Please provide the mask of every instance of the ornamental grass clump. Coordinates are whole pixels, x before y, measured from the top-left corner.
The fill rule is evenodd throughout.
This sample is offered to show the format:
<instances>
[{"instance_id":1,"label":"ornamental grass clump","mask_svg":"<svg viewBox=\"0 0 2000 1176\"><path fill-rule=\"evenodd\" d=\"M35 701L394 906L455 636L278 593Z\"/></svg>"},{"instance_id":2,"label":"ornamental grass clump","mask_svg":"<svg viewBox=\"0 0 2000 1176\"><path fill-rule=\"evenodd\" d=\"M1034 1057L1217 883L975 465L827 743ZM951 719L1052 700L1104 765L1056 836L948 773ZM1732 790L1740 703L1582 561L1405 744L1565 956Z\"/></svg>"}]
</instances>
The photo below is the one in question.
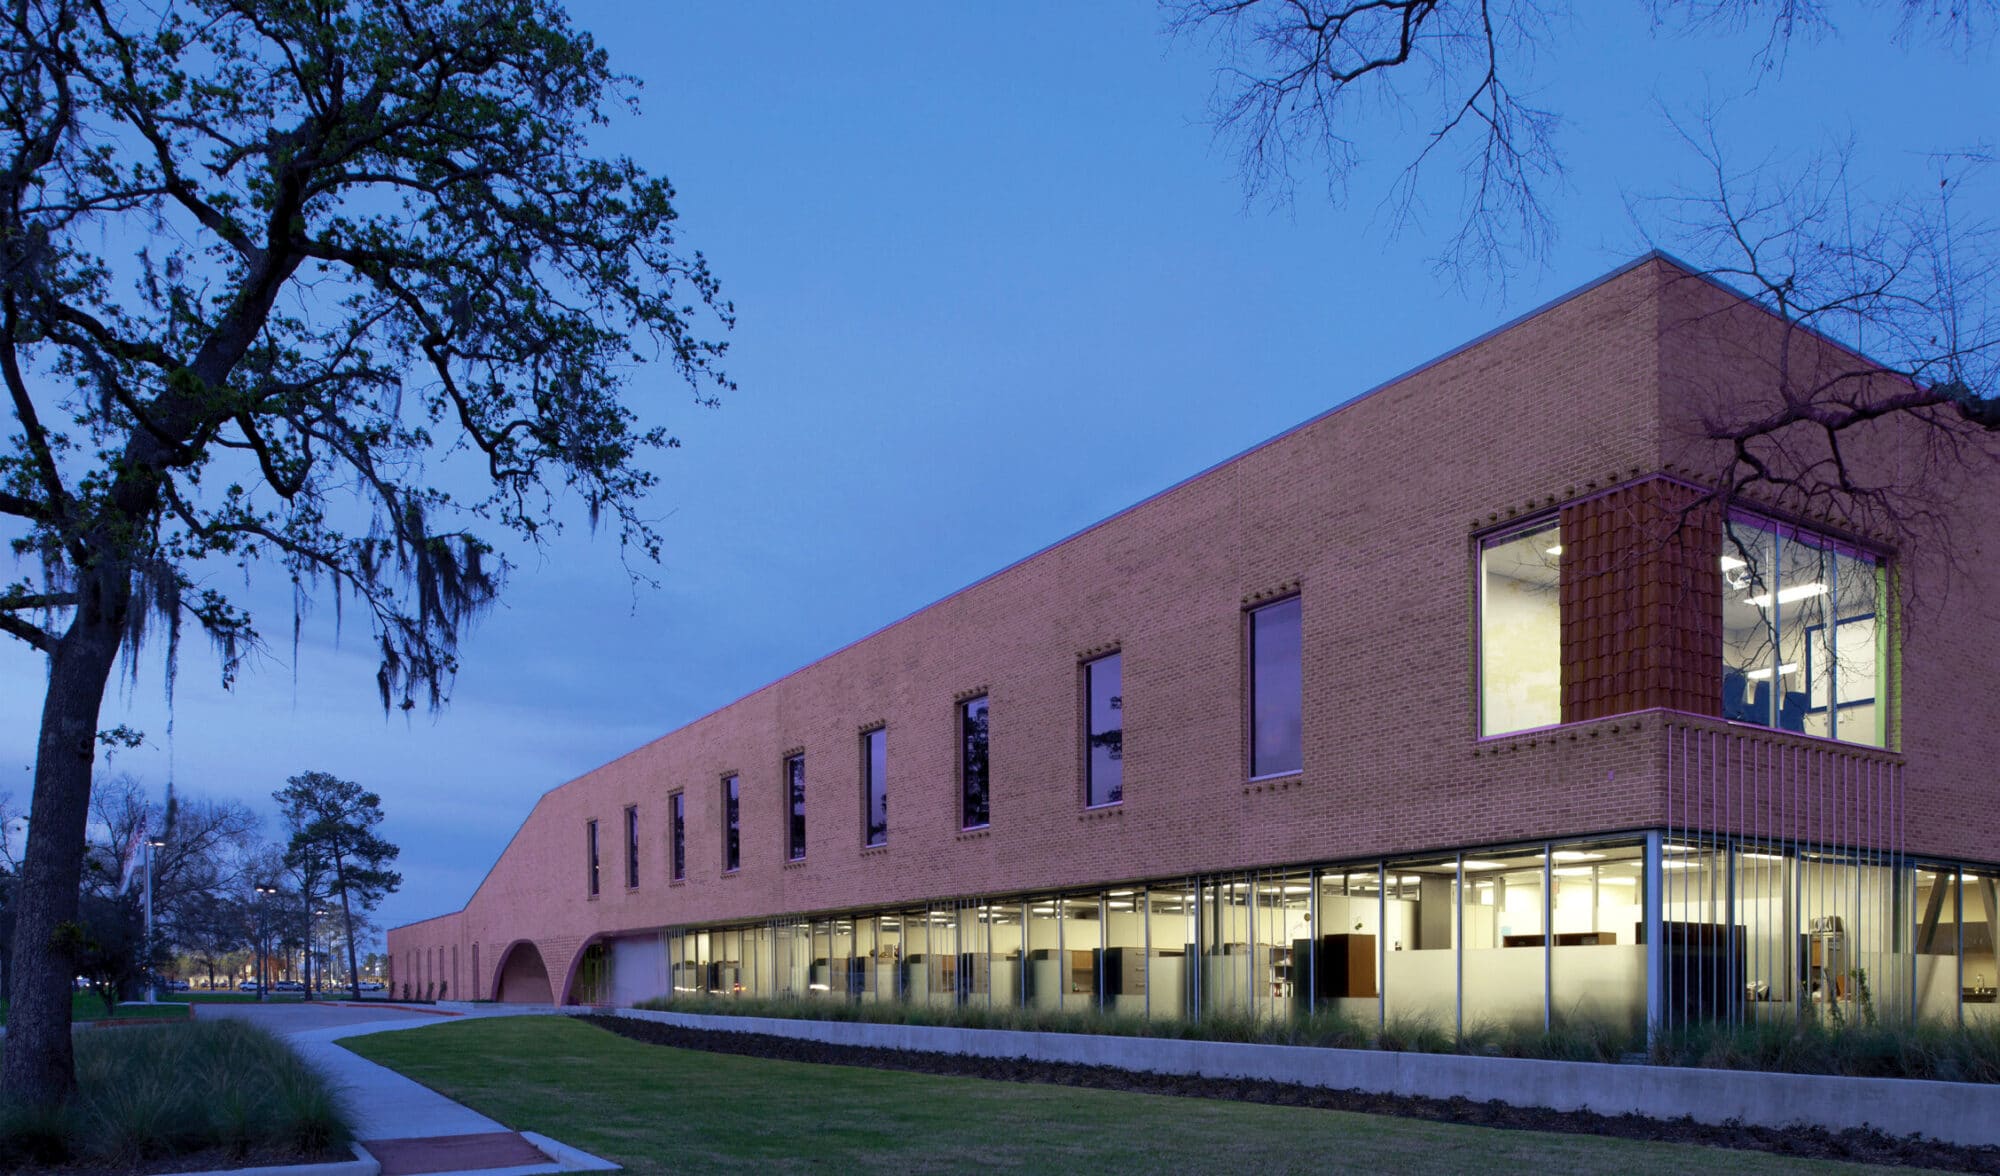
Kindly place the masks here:
<instances>
[{"instance_id":1,"label":"ornamental grass clump","mask_svg":"<svg viewBox=\"0 0 2000 1176\"><path fill-rule=\"evenodd\" d=\"M346 1158L341 1150L352 1138L352 1116L343 1096L330 1081L273 1034L238 1020L218 1020L84 1033L75 1038L78 1093L63 1109L51 1112L0 1104L0 1168L10 1169L68 1162L131 1166L194 1153L213 1152L228 1160Z\"/></svg>"}]
</instances>

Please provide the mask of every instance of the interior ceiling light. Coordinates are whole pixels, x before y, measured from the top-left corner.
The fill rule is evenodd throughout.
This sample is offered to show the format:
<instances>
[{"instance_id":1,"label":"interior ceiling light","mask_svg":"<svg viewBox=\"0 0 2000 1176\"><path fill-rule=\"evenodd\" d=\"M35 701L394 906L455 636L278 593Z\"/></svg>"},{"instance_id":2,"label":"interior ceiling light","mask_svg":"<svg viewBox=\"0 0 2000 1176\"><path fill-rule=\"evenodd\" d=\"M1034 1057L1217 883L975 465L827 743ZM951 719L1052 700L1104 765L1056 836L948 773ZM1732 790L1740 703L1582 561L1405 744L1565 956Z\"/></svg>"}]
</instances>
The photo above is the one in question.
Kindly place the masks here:
<instances>
[{"instance_id":1,"label":"interior ceiling light","mask_svg":"<svg viewBox=\"0 0 2000 1176\"><path fill-rule=\"evenodd\" d=\"M1720 560L1720 567L1725 571L1730 571L1747 568L1747 562L1740 557L1729 555L1721 555Z\"/></svg>"},{"instance_id":2,"label":"interior ceiling light","mask_svg":"<svg viewBox=\"0 0 2000 1176\"><path fill-rule=\"evenodd\" d=\"M1563 546L1559 543L1545 549L1546 554L1553 557L1558 557L1562 555L1563 551Z\"/></svg>"},{"instance_id":3,"label":"interior ceiling light","mask_svg":"<svg viewBox=\"0 0 2000 1176\"><path fill-rule=\"evenodd\" d=\"M1772 678L1773 672L1772 668L1767 666L1756 670L1748 671L1745 675L1746 680L1757 681L1768 680ZM1798 672L1800 668L1799 663L1783 663L1777 668L1780 674L1788 676Z\"/></svg>"},{"instance_id":4,"label":"interior ceiling light","mask_svg":"<svg viewBox=\"0 0 2000 1176\"><path fill-rule=\"evenodd\" d=\"M1780 589L1776 594L1775 603L1784 604L1825 595L1828 591L1827 585L1822 582L1813 582ZM1767 592L1751 596L1745 598L1745 602L1755 607L1767 609L1773 602L1773 595Z\"/></svg>"},{"instance_id":5,"label":"interior ceiling light","mask_svg":"<svg viewBox=\"0 0 2000 1176\"><path fill-rule=\"evenodd\" d=\"M1600 860L1604 858L1604 853L1573 850L1556 850L1553 854L1554 859L1558 861L1585 861Z\"/></svg>"},{"instance_id":6,"label":"interior ceiling light","mask_svg":"<svg viewBox=\"0 0 2000 1176\"><path fill-rule=\"evenodd\" d=\"M1462 864L1465 870L1493 870L1506 868L1505 863L1473 859L1465 859Z\"/></svg>"}]
</instances>

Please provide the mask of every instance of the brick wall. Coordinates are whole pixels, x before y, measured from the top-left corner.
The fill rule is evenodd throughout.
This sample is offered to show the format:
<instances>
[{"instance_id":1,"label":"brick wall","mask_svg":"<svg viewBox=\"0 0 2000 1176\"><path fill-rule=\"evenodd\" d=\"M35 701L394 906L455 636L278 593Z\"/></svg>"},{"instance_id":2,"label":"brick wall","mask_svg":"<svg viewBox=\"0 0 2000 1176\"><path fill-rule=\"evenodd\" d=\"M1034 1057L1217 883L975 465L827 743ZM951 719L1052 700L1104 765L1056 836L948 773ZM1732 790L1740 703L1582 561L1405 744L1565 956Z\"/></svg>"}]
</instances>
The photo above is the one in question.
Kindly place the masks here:
<instances>
[{"instance_id":1,"label":"brick wall","mask_svg":"<svg viewBox=\"0 0 2000 1176\"><path fill-rule=\"evenodd\" d=\"M588 941L609 932L1363 856L1660 825L1665 810L1666 725L1659 716L1617 716L1628 702L1713 710L1706 636L1655 656L1656 637L1708 599L1651 596L1638 580L1610 578L1592 634L1641 655L1635 680L1607 661L1607 688L1564 701L1593 722L1483 743L1477 736L1472 573L1477 532L1672 469L1685 476L1708 455L1688 422L1718 395L1746 395L1726 364L1669 329L1713 298L1663 261L1647 260L1137 506L543 796L463 912L390 932L400 976L405 953L439 942L480 944L487 992L510 943L533 941L560 993ZM1244 609L1293 590L1303 598L1305 771L1269 782L1246 780ZM1083 800L1081 660L1114 645L1124 654L1124 803L1087 812ZM991 828L959 830L954 700L977 688L991 697ZM616 830L625 805L639 806L641 885L626 889L620 852L607 852L601 895L586 896L583 826L593 817ZM860 732L887 723L890 831L886 847L863 849ZM1659 484L1599 499L1584 554L1630 541L1629 518L1681 502ZM1909 757L1911 790L1961 798L1983 787L1985 767L1925 746ZM807 759L808 855L785 862L783 757L801 747ZM722 873L721 778L741 776L742 869ZM666 795L687 792L687 880L668 884ZM1649 559L1711 577L1713 556L1667 544ZM1955 847L1993 834L1995 821L1959 819L1930 843ZM1957 655L1912 635L1912 675ZM1974 649L1991 649L2000 627L1987 620ZM1962 739L1992 763L1993 736ZM1984 553L1971 575L1995 584ZM1938 697L1912 680L1911 703ZM1942 738L1929 716L1909 729Z\"/></svg>"}]
</instances>

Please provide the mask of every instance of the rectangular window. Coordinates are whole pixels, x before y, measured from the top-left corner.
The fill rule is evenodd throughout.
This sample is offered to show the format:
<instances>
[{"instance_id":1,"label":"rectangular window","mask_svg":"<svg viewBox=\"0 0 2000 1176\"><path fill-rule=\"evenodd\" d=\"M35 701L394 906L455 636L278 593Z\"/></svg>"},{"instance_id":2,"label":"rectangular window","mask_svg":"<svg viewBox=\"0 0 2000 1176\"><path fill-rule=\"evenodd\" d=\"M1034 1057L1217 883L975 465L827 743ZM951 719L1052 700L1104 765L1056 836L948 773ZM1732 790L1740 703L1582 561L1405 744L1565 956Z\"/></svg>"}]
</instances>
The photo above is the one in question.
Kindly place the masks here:
<instances>
[{"instance_id":1,"label":"rectangular window","mask_svg":"<svg viewBox=\"0 0 2000 1176\"><path fill-rule=\"evenodd\" d=\"M740 869L740 828L739 824L740 802L739 778L732 774L722 779L722 794L724 821L723 868L726 873Z\"/></svg>"},{"instance_id":2,"label":"rectangular window","mask_svg":"<svg viewBox=\"0 0 2000 1176\"><path fill-rule=\"evenodd\" d=\"M1760 520L1740 517L1729 520L1720 557L1723 586L1723 714L1726 719L1876 746L1887 743L1883 680L1885 627L1877 625L1883 569L1875 557L1819 537Z\"/></svg>"},{"instance_id":3,"label":"rectangular window","mask_svg":"<svg viewBox=\"0 0 2000 1176\"><path fill-rule=\"evenodd\" d=\"M1481 735L1491 736L1561 723L1561 650L1559 562L1562 551L1559 524L1554 523L1489 539L1480 546L1480 699Z\"/></svg>"},{"instance_id":4,"label":"rectangular window","mask_svg":"<svg viewBox=\"0 0 2000 1176\"><path fill-rule=\"evenodd\" d=\"M1251 776L1259 778L1302 770L1302 646L1301 597L1295 596L1252 610L1249 615L1251 748Z\"/></svg>"},{"instance_id":5,"label":"rectangular window","mask_svg":"<svg viewBox=\"0 0 2000 1176\"><path fill-rule=\"evenodd\" d=\"M685 801L685 793L675 792L670 797L671 849L671 877L673 881L683 881L686 876Z\"/></svg>"},{"instance_id":6,"label":"rectangular window","mask_svg":"<svg viewBox=\"0 0 2000 1176\"><path fill-rule=\"evenodd\" d=\"M962 827L968 829L988 826L990 818L990 796L988 698L983 695L959 704L961 788L962 802Z\"/></svg>"},{"instance_id":7,"label":"rectangular window","mask_svg":"<svg viewBox=\"0 0 2000 1176\"><path fill-rule=\"evenodd\" d=\"M804 758L802 754L786 758L785 765L789 817L787 832L787 861L801 861L806 855L805 781Z\"/></svg>"},{"instance_id":8,"label":"rectangular window","mask_svg":"<svg viewBox=\"0 0 2000 1176\"><path fill-rule=\"evenodd\" d=\"M587 844L588 894L596 897L600 892L600 861L598 831L598 822L593 818L587 822Z\"/></svg>"},{"instance_id":9,"label":"rectangular window","mask_svg":"<svg viewBox=\"0 0 2000 1176\"><path fill-rule=\"evenodd\" d=\"M865 845L871 847L887 844L886 787L886 729L878 728L862 734L862 757Z\"/></svg>"},{"instance_id":10,"label":"rectangular window","mask_svg":"<svg viewBox=\"0 0 2000 1176\"><path fill-rule=\"evenodd\" d=\"M1120 653L1113 653L1086 663L1084 669L1088 719L1086 745L1086 804L1094 807L1122 802L1122 661Z\"/></svg>"},{"instance_id":11,"label":"rectangular window","mask_svg":"<svg viewBox=\"0 0 2000 1176\"><path fill-rule=\"evenodd\" d=\"M624 811L625 820L626 888L636 888L639 884L639 862L638 811L636 806L628 806Z\"/></svg>"}]
</instances>

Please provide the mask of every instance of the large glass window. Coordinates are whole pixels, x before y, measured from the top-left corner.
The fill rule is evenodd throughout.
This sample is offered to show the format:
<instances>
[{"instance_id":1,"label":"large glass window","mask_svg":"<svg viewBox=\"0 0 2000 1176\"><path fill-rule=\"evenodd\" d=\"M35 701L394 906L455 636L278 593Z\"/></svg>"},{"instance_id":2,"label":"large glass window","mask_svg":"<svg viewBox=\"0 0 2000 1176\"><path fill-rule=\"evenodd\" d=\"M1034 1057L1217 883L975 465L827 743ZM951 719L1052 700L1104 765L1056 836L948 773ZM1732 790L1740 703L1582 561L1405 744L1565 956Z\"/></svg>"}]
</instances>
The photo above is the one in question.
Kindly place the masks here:
<instances>
[{"instance_id":1,"label":"large glass window","mask_svg":"<svg viewBox=\"0 0 2000 1176\"><path fill-rule=\"evenodd\" d=\"M587 822L587 866L588 892L592 897L600 894L600 857L598 831L598 822L593 818Z\"/></svg>"},{"instance_id":2,"label":"large glass window","mask_svg":"<svg viewBox=\"0 0 2000 1176\"><path fill-rule=\"evenodd\" d=\"M871 847L887 844L886 787L886 730L882 727L863 733L861 753L864 782L863 798L864 810L864 844Z\"/></svg>"},{"instance_id":3,"label":"large glass window","mask_svg":"<svg viewBox=\"0 0 2000 1176\"><path fill-rule=\"evenodd\" d=\"M670 798L671 846L671 877L673 881L683 881L686 876L685 793L675 791Z\"/></svg>"},{"instance_id":4,"label":"large glass window","mask_svg":"<svg viewBox=\"0 0 2000 1176\"><path fill-rule=\"evenodd\" d=\"M724 778L721 783L724 819L723 870L730 873L740 868L740 791L739 778L733 774Z\"/></svg>"},{"instance_id":5,"label":"large glass window","mask_svg":"<svg viewBox=\"0 0 2000 1176\"><path fill-rule=\"evenodd\" d=\"M984 695L964 701L959 707L960 751L960 774L962 794L962 827L969 829L987 826L990 820L990 792L988 698Z\"/></svg>"},{"instance_id":6,"label":"large glass window","mask_svg":"<svg viewBox=\"0 0 2000 1176\"><path fill-rule=\"evenodd\" d=\"M639 867L638 862L639 848L637 807L629 805L624 811L625 822L626 888L636 888L639 883Z\"/></svg>"},{"instance_id":7,"label":"large glass window","mask_svg":"<svg viewBox=\"0 0 2000 1176\"><path fill-rule=\"evenodd\" d=\"M1302 767L1302 638L1300 597L1293 597L1252 610L1249 615L1251 746L1251 776L1260 777L1300 771Z\"/></svg>"},{"instance_id":8,"label":"large glass window","mask_svg":"<svg viewBox=\"0 0 2000 1176\"><path fill-rule=\"evenodd\" d=\"M1559 566L1562 550L1559 525L1551 524L1490 539L1481 547L1480 639L1481 734L1494 735L1558 724L1561 720Z\"/></svg>"},{"instance_id":9,"label":"large glass window","mask_svg":"<svg viewBox=\"0 0 2000 1176\"><path fill-rule=\"evenodd\" d=\"M806 855L806 812L804 755L789 756L785 761L785 769L789 818L787 830L787 861L802 861Z\"/></svg>"},{"instance_id":10,"label":"large glass window","mask_svg":"<svg viewBox=\"0 0 2000 1176\"><path fill-rule=\"evenodd\" d=\"M1885 629L1878 624L1881 569L1874 557L1786 527L1739 516L1727 528L1721 558L1723 582L1723 714L1728 719L1876 746L1886 743L1882 666Z\"/></svg>"},{"instance_id":11,"label":"large glass window","mask_svg":"<svg viewBox=\"0 0 2000 1176\"><path fill-rule=\"evenodd\" d=\"M1093 807L1122 802L1122 663L1120 654L1114 653L1087 663L1085 667L1085 686L1088 703L1088 728L1086 754L1086 803Z\"/></svg>"}]
</instances>

